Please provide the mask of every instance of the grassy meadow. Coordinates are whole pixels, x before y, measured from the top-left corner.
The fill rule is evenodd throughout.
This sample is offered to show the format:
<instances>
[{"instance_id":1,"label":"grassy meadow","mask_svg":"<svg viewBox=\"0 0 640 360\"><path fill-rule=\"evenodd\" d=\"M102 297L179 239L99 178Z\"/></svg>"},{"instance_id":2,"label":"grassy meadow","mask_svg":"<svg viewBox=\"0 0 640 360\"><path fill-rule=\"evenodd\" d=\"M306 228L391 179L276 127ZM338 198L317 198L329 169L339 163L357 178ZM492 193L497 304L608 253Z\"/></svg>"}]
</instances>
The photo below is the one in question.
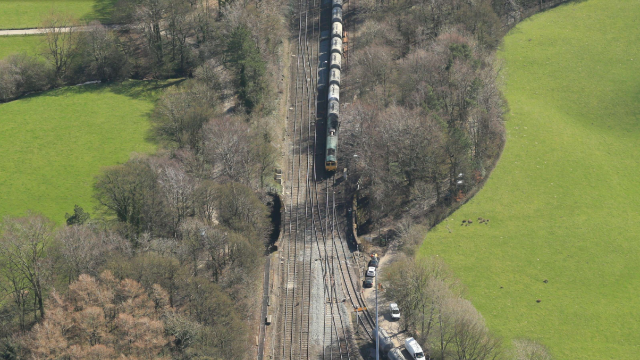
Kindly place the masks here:
<instances>
[{"instance_id":1,"label":"grassy meadow","mask_svg":"<svg viewBox=\"0 0 640 360\"><path fill-rule=\"evenodd\" d=\"M23 52L29 55L40 55L46 46L44 36L34 35L32 36L0 36L0 60L4 59L10 55Z\"/></svg>"},{"instance_id":2,"label":"grassy meadow","mask_svg":"<svg viewBox=\"0 0 640 360\"><path fill-rule=\"evenodd\" d=\"M638 359L640 352L640 173L640 48L640 3L636 0L588 0L558 7L522 22L506 36L501 56L505 62L505 94L510 106L507 124L508 140L501 160L485 186L477 196L428 234L418 256L437 255L445 260L468 288L468 296L485 317L490 328L505 339L530 338L544 342L557 360L600 359ZM470 226L461 226L463 219L474 220ZM487 223L478 223L478 217L491 220Z\"/></svg>"},{"instance_id":3,"label":"grassy meadow","mask_svg":"<svg viewBox=\"0 0 640 360\"><path fill-rule=\"evenodd\" d=\"M108 15L110 7L116 1L112 0L0 0L0 29L11 29L32 28L40 26L42 19L52 12L67 14L79 20L87 21L95 19L104 20Z\"/></svg>"},{"instance_id":4,"label":"grassy meadow","mask_svg":"<svg viewBox=\"0 0 640 360\"><path fill-rule=\"evenodd\" d=\"M124 162L129 159L131 152L149 153L154 151L155 146L147 140L149 125L148 114L152 109L160 88L167 86L173 82L156 85L152 82L129 81L118 85L92 85L71 87L50 91L0 105L0 188L0 217L7 215L23 215L28 209L40 212L59 223L63 223L65 211L71 213L76 203L92 214L96 203L92 196L92 187L94 179L102 167Z\"/></svg>"}]
</instances>

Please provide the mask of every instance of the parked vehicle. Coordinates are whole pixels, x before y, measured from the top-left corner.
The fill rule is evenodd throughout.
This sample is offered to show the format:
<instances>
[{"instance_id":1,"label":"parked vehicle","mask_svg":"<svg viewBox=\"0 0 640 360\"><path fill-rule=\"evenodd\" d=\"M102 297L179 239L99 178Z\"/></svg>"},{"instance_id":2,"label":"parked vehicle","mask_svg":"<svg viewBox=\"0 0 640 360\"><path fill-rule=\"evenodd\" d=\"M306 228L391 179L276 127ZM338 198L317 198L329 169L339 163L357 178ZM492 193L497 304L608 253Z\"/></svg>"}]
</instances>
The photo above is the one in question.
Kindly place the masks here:
<instances>
[{"instance_id":1,"label":"parked vehicle","mask_svg":"<svg viewBox=\"0 0 640 360\"><path fill-rule=\"evenodd\" d=\"M369 261L368 266L369 267L373 267L377 268L379 264L379 261L377 259L373 258Z\"/></svg>"},{"instance_id":2,"label":"parked vehicle","mask_svg":"<svg viewBox=\"0 0 640 360\"><path fill-rule=\"evenodd\" d=\"M363 283L363 287L366 288L372 288L373 286L373 279L371 278L366 278Z\"/></svg>"},{"instance_id":3,"label":"parked vehicle","mask_svg":"<svg viewBox=\"0 0 640 360\"><path fill-rule=\"evenodd\" d=\"M414 360L424 360L425 358L424 353L421 347L416 340L412 337L405 339L405 347L410 354Z\"/></svg>"},{"instance_id":4,"label":"parked vehicle","mask_svg":"<svg viewBox=\"0 0 640 360\"><path fill-rule=\"evenodd\" d=\"M392 320L399 320L400 318L400 311L398 305L395 303L391 303L390 305L390 309Z\"/></svg>"},{"instance_id":5,"label":"parked vehicle","mask_svg":"<svg viewBox=\"0 0 640 360\"><path fill-rule=\"evenodd\" d=\"M376 275L376 268L374 267L368 267L366 274L367 277L375 277Z\"/></svg>"}]
</instances>

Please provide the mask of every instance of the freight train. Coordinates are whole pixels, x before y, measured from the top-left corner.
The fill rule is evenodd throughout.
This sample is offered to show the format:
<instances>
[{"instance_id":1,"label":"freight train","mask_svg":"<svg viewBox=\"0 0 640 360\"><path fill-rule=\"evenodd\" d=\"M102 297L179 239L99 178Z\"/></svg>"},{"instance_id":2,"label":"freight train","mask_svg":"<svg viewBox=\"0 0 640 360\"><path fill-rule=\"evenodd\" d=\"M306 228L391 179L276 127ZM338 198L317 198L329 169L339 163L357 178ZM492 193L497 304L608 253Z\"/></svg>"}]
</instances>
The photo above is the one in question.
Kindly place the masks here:
<instances>
[{"instance_id":1,"label":"freight train","mask_svg":"<svg viewBox=\"0 0 640 360\"><path fill-rule=\"evenodd\" d=\"M342 35L342 0L332 0L332 18L330 56L329 78L327 120L326 139L325 168L328 171L336 171L337 167L337 149L339 121L339 101L341 68L341 64L343 52Z\"/></svg>"}]
</instances>

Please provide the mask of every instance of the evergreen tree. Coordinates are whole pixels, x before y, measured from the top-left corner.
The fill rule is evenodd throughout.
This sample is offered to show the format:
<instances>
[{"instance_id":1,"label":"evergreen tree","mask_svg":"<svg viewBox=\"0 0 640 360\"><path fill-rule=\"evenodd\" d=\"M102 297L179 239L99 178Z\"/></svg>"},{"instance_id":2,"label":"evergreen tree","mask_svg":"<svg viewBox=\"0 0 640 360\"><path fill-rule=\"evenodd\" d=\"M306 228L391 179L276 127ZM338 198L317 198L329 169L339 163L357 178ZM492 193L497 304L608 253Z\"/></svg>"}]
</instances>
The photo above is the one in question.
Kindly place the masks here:
<instances>
[{"instance_id":1,"label":"evergreen tree","mask_svg":"<svg viewBox=\"0 0 640 360\"><path fill-rule=\"evenodd\" d=\"M245 25L240 25L232 32L227 48L227 60L228 66L236 72L236 82L240 99L249 112L257 108L261 103L265 94L266 90L265 74L266 70L266 62L262 58L256 43L251 37L251 33Z\"/></svg>"}]
</instances>

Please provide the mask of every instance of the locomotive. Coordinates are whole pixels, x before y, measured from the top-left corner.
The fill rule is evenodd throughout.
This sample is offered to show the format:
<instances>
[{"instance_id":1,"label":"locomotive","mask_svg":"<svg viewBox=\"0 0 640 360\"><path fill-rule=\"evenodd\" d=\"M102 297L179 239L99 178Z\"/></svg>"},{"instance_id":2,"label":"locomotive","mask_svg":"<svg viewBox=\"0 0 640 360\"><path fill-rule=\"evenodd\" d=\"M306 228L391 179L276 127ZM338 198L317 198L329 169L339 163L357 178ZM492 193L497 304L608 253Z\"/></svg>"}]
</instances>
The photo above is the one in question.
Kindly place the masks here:
<instances>
[{"instance_id":1,"label":"locomotive","mask_svg":"<svg viewBox=\"0 0 640 360\"><path fill-rule=\"evenodd\" d=\"M341 70L341 62L343 53L342 34L342 0L332 0L332 19L331 36L330 59L329 84L327 100L328 100L326 137L325 170L330 171L336 171L337 167L337 150L339 119L339 98Z\"/></svg>"}]
</instances>

